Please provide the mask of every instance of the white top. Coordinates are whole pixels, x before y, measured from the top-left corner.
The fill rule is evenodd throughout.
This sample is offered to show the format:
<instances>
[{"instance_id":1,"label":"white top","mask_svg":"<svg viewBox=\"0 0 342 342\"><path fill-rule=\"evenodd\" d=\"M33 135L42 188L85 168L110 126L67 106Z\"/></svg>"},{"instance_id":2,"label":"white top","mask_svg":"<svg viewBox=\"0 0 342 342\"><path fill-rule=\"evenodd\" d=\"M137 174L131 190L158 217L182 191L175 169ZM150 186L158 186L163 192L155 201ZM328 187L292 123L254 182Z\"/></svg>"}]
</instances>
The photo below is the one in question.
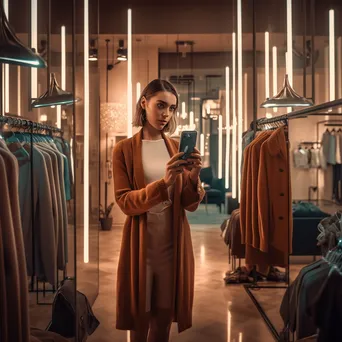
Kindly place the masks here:
<instances>
[{"instance_id":1,"label":"white top","mask_svg":"<svg viewBox=\"0 0 342 342\"><path fill-rule=\"evenodd\" d=\"M142 160L145 179L146 185L158 180L164 178L167 164L171 158L167 149L164 139L158 140L142 140ZM172 205L172 201L171 200L160 203L148 211L150 212L160 212ZM170 186L169 198L172 198Z\"/></svg>"}]
</instances>

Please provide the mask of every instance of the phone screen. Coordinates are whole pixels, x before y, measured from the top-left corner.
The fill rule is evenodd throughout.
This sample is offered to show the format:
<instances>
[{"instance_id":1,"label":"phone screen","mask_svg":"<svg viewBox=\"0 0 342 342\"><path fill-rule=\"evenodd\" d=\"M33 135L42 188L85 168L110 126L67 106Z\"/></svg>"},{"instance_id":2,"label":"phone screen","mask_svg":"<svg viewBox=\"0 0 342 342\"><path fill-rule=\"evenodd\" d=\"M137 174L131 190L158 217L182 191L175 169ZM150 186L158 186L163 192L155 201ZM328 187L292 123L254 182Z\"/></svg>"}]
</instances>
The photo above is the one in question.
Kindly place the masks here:
<instances>
[{"instance_id":1,"label":"phone screen","mask_svg":"<svg viewBox=\"0 0 342 342\"><path fill-rule=\"evenodd\" d=\"M195 146L196 148L197 135L197 131L183 131L181 135L181 137L179 147L179 152L184 152L185 154L180 158L185 160L186 159L190 157L191 153L193 153Z\"/></svg>"}]
</instances>

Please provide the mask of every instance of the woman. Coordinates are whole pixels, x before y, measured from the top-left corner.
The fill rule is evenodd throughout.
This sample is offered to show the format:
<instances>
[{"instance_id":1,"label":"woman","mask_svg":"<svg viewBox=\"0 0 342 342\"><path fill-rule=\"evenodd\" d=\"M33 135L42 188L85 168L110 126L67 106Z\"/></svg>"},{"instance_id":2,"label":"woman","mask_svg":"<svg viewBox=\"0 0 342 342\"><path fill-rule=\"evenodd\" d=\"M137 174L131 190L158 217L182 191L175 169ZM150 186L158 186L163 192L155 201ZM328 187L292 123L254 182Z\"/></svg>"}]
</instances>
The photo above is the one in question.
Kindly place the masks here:
<instances>
[{"instance_id":1,"label":"woman","mask_svg":"<svg viewBox=\"0 0 342 342\"><path fill-rule=\"evenodd\" d=\"M201 167L201 156L197 149L187 161L178 160L184 153L178 153L178 142L166 136L165 133L173 134L176 128L176 113L178 106L178 95L174 87L168 81L156 79L145 87L137 104L133 125L142 129L131 138L119 142L115 147L113 155L113 163L115 194L116 201L127 217L124 227L118 268L117 287L117 328L123 330L131 330L131 342L161 342L168 341L172 321L178 322L179 333L192 326L192 311L194 288L194 260L190 230L185 211L195 211L205 194L199 179Z\"/></svg>"}]
</instances>

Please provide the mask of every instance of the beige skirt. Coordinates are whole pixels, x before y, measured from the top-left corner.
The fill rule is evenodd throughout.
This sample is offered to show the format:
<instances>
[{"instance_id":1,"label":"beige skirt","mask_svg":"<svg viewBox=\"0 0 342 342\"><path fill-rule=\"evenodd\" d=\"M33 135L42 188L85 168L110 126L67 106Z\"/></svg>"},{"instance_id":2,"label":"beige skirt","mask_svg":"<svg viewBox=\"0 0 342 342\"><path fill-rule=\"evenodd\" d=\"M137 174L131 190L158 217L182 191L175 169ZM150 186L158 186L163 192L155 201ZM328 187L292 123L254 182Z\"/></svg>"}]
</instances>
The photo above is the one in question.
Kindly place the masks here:
<instances>
[{"instance_id":1,"label":"beige skirt","mask_svg":"<svg viewBox=\"0 0 342 342\"><path fill-rule=\"evenodd\" d=\"M146 313L156 308L167 309L172 308L173 274L174 268L172 219L173 207L171 206L160 212L147 212L147 247L146 280L147 284L146 291Z\"/></svg>"}]
</instances>

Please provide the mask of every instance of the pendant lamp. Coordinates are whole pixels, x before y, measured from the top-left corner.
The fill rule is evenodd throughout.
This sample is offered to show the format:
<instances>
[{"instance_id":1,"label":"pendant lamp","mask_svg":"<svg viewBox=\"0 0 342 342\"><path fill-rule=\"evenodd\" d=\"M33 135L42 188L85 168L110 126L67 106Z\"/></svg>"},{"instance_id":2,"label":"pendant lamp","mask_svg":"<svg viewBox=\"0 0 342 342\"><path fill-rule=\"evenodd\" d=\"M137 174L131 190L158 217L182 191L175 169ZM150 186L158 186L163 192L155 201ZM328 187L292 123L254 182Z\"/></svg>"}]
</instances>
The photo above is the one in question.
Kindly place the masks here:
<instances>
[{"instance_id":1,"label":"pendant lamp","mask_svg":"<svg viewBox=\"0 0 342 342\"><path fill-rule=\"evenodd\" d=\"M75 101L76 103L79 99L75 100L73 95L71 92L63 91L58 84L54 73L50 73L50 84L48 90L42 95L32 103L32 107L35 108L60 105L71 105Z\"/></svg>"},{"instance_id":2,"label":"pendant lamp","mask_svg":"<svg viewBox=\"0 0 342 342\"><path fill-rule=\"evenodd\" d=\"M31 49L23 45L19 39L17 38L6 17L2 1L0 3L0 63L8 64L12 64L26 67L41 68L46 68L46 63L43 58L36 53L34 49Z\"/></svg>"},{"instance_id":3,"label":"pendant lamp","mask_svg":"<svg viewBox=\"0 0 342 342\"><path fill-rule=\"evenodd\" d=\"M268 98L262 103L260 107L263 108L286 107L305 107L313 105L312 101L305 98L296 93L289 83L288 75L286 73L283 87L279 93L272 98Z\"/></svg>"}]
</instances>

